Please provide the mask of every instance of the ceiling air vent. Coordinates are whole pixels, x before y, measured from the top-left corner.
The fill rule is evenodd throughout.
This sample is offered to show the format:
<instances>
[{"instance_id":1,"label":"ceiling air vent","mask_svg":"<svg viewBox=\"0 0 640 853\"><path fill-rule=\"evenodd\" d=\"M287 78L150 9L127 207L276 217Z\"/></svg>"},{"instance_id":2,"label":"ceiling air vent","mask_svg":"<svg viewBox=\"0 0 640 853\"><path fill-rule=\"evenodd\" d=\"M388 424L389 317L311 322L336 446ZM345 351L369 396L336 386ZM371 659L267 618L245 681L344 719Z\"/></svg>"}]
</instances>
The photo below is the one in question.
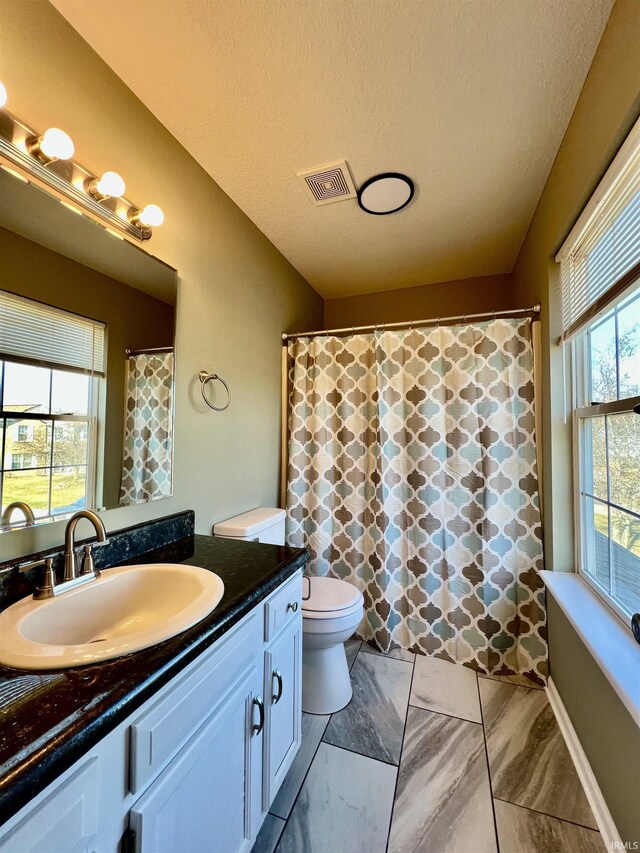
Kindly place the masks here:
<instances>
[{"instance_id":1,"label":"ceiling air vent","mask_svg":"<svg viewBox=\"0 0 640 853\"><path fill-rule=\"evenodd\" d=\"M357 193L346 162L342 161L311 170L298 173L298 176L303 183L306 191L313 204L322 205L356 197Z\"/></svg>"}]
</instances>

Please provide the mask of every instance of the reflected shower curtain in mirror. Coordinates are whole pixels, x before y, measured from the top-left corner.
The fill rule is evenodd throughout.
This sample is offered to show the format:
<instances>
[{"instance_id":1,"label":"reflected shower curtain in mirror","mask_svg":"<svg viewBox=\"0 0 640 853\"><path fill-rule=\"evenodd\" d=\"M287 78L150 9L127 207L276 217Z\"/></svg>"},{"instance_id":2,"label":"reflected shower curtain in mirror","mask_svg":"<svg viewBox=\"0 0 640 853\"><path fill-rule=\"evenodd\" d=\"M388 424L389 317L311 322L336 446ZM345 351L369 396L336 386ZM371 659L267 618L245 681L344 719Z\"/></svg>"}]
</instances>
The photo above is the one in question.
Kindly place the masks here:
<instances>
[{"instance_id":1,"label":"reflected shower curtain in mirror","mask_svg":"<svg viewBox=\"0 0 640 853\"><path fill-rule=\"evenodd\" d=\"M287 542L310 550L310 574L335 576L354 583L365 595L365 617L358 633L384 651L397 646L458 662L489 673L524 673L541 683L547 675L546 614L542 579L542 549L536 462L532 341L530 319L497 319L486 323L396 331L387 330L347 337L321 336L289 341L289 457L287 491Z\"/></svg>"},{"instance_id":2,"label":"reflected shower curtain in mirror","mask_svg":"<svg viewBox=\"0 0 640 853\"><path fill-rule=\"evenodd\" d=\"M123 468L121 486L120 504L128 504L161 498L172 494L173 385L174 357L172 352L144 353L127 358L126 401L123 454Z\"/></svg>"}]
</instances>

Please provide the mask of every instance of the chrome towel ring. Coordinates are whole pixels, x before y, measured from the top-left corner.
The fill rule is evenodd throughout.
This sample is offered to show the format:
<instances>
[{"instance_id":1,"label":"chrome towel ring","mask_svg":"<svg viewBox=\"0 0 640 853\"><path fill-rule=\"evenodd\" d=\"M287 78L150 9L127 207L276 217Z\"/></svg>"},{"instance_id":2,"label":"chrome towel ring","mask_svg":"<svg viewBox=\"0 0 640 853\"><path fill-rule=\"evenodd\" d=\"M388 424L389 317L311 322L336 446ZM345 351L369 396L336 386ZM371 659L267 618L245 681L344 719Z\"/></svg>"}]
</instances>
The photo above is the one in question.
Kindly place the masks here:
<instances>
[{"instance_id":1,"label":"chrome towel ring","mask_svg":"<svg viewBox=\"0 0 640 853\"><path fill-rule=\"evenodd\" d=\"M229 386L223 378L217 374L213 373L208 373L202 370L199 374L199 378L201 385L201 391L204 402L206 403L208 407L215 411L223 411L227 409L230 404L231 396ZM215 406L207 399L205 392L205 388L208 382L213 380L217 380L223 385L226 390L228 398L226 403L223 407Z\"/></svg>"}]
</instances>

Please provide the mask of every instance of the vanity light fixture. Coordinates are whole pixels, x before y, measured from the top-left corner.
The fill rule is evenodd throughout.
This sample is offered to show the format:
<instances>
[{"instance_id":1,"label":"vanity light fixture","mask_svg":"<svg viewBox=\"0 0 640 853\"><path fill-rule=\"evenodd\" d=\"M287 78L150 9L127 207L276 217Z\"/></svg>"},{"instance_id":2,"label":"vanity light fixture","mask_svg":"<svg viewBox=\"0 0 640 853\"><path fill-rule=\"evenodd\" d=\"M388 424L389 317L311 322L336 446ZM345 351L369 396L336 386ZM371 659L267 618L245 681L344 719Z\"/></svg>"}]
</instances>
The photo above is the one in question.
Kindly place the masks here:
<instances>
[{"instance_id":1,"label":"vanity light fixture","mask_svg":"<svg viewBox=\"0 0 640 853\"><path fill-rule=\"evenodd\" d=\"M86 191L100 202L112 197L120 197L124 195L126 189L124 180L119 174L113 171L108 171L103 173L100 179L88 179L85 183L85 187Z\"/></svg>"},{"instance_id":2,"label":"vanity light fixture","mask_svg":"<svg viewBox=\"0 0 640 853\"><path fill-rule=\"evenodd\" d=\"M74 160L74 145L69 135L59 128L49 128L42 134L4 108L0 128L0 168L44 190L74 211L91 218L113 234L137 242L144 242L152 237L152 228L162 224L165 215L155 203L140 207L124 196L126 183L118 173L108 170L100 176ZM0 82L0 110L7 101L6 87Z\"/></svg>"},{"instance_id":3,"label":"vanity light fixture","mask_svg":"<svg viewBox=\"0 0 640 853\"><path fill-rule=\"evenodd\" d=\"M42 136L33 136L27 140L27 148L30 154L36 157L46 164L52 163L58 160L69 160L73 157L74 151L74 146L70 136L60 129L55 127L47 129Z\"/></svg>"}]
</instances>

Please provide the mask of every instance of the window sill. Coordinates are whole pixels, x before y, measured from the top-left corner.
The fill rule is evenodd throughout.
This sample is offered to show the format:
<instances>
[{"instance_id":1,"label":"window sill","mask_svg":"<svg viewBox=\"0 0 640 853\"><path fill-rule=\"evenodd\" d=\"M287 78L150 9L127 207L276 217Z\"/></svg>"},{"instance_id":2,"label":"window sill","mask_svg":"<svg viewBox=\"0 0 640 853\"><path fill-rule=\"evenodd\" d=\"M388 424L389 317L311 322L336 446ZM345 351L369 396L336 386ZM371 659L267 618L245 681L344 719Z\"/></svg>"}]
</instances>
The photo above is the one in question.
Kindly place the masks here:
<instances>
[{"instance_id":1,"label":"window sill","mask_svg":"<svg viewBox=\"0 0 640 853\"><path fill-rule=\"evenodd\" d=\"M541 575L547 588L566 616L637 724L640 728L640 646L634 639L632 634L578 574L549 571L541 571Z\"/></svg>"}]
</instances>

